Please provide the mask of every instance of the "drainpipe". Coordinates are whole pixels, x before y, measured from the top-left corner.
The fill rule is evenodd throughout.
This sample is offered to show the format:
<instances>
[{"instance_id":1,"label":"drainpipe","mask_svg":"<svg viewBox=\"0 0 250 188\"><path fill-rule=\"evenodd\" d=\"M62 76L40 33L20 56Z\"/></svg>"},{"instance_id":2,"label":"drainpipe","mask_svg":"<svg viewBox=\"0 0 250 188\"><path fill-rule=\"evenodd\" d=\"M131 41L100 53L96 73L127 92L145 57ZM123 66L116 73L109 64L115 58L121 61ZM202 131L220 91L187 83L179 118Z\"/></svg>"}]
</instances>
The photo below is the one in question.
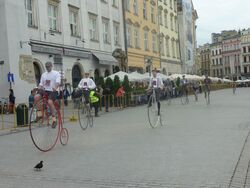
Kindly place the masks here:
<instances>
[{"instance_id":1,"label":"drainpipe","mask_svg":"<svg viewBox=\"0 0 250 188\"><path fill-rule=\"evenodd\" d=\"M127 39L126 28L125 13L125 9L124 5L125 1L122 1L122 6L123 20L124 35L124 38L125 51L126 59L125 57L124 62L126 62L126 68L125 72L128 72L128 58L127 43Z\"/></svg>"}]
</instances>

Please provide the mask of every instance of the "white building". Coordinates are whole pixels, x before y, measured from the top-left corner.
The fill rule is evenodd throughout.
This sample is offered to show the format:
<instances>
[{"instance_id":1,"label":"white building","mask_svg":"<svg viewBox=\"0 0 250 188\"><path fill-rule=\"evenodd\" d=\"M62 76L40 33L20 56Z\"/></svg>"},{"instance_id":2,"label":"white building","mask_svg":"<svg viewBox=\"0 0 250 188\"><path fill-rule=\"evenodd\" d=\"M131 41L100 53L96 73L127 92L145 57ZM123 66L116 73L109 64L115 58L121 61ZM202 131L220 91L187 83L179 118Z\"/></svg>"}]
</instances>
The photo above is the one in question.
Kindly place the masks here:
<instances>
[{"instance_id":1,"label":"white building","mask_svg":"<svg viewBox=\"0 0 250 188\"><path fill-rule=\"evenodd\" d=\"M160 32L160 38L159 36L160 42L160 48L161 66L162 72L167 75L175 73L181 73L181 69L180 52L179 47L180 47L178 35L177 11L177 1L175 0L166 1L168 0L161 1L163 0L158 0L158 12Z\"/></svg>"},{"instance_id":2,"label":"white building","mask_svg":"<svg viewBox=\"0 0 250 188\"><path fill-rule=\"evenodd\" d=\"M214 77L218 77L223 78L224 73L223 69L224 70L222 58L222 43L220 42L215 42L217 43L212 43L210 46L210 55L211 59L210 64L210 75Z\"/></svg>"},{"instance_id":3,"label":"white building","mask_svg":"<svg viewBox=\"0 0 250 188\"><path fill-rule=\"evenodd\" d=\"M182 72L185 73L192 73L194 72L193 68L195 61L194 59L196 46L196 27L195 22L198 17L197 13L193 6L192 0L177 0L178 20L179 33L180 49L181 58L182 66Z\"/></svg>"},{"instance_id":4,"label":"white building","mask_svg":"<svg viewBox=\"0 0 250 188\"><path fill-rule=\"evenodd\" d=\"M242 30L241 33L241 44L240 42L241 50L240 60L242 67L242 72L241 70L242 79L250 78L250 29L246 29L248 30Z\"/></svg>"},{"instance_id":5,"label":"white building","mask_svg":"<svg viewBox=\"0 0 250 188\"><path fill-rule=\"evenodd\" d=\"M10 88L10 76L8 78L8 73L14 77L14 82L11 86L14 90L17 102L26 102L32 88L34 88L39 81L41 75L45 70L44 66L45 62L50 61L54 62L54 69L63 70L66 83L72 86L76 86L85 71L93 71L92 76L98 77L108 75L112 73L112 65L119 66L118 61L111 55L115 49L124 49L124 41L123 18L121 1L117 0L110 1L106 0L46 0L0 0L0 72L0 97L4 97L8 96L8 89Z\"/></svg>"}]
</instances>

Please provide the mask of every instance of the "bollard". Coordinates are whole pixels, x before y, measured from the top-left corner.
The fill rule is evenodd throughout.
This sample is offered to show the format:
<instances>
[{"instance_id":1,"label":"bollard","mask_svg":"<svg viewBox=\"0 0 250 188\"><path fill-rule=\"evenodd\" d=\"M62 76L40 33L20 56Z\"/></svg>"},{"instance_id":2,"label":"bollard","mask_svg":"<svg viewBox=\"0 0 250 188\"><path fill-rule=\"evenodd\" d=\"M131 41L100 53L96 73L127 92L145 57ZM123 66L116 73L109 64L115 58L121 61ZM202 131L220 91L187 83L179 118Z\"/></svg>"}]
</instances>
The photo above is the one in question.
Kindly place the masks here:
<instances>
[{"instance_id":1,"label":"bollard","mask_svg":"<svg viewBox=\"0 0 250 188\"><path fill-rule=\"evenodd\" d=\"M4 122L3 109L3 105L1 105L1 114L2 124L2 128L1 128L3 131L4 127Z\"/></svg>"},{"instance_id":2,"label":"bollard","mask_svg":"<svg viewBox=\"0 0 250 188\"><path fill-rule=\"evenodd\" d=\"M69 120L72 122L74 122L78 120L78 119L75 115L75 107L74 109L75 105L74 107L75 103L76 102L72 101L72 106L73 114L70 116Z\"/></svg>"}]
</instances>

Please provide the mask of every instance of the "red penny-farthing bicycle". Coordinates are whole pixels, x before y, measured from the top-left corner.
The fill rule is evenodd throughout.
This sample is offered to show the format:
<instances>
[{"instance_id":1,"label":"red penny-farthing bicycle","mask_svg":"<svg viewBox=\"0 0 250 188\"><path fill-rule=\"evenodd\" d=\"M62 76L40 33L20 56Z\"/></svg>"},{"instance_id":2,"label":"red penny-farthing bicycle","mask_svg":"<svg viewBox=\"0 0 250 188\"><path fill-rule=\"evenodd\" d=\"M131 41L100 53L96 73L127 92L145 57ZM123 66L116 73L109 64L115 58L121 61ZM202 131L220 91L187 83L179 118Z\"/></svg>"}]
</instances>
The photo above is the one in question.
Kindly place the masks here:
<instances>
[{"instance_id":1,"label":"red penny-farthing bicycle","mask_svg":"<svg viewBox=\"0 0 250 188\"><path fill-rule=\"evenodd\" d=\"M56 144L59 138L62 145L66 145L69 137L67 129L63 127L60 110L59 109L59 105L58 101L54 101L55 111L56 122L54 123L52 120L52 115L50 111L50 108L48 104L48 94L45 93L41 99L35 103L31 111L29 127L30 133L31 138L35 146L41 151L46 152L52 149Z\"/></svg>"}]
</instances>

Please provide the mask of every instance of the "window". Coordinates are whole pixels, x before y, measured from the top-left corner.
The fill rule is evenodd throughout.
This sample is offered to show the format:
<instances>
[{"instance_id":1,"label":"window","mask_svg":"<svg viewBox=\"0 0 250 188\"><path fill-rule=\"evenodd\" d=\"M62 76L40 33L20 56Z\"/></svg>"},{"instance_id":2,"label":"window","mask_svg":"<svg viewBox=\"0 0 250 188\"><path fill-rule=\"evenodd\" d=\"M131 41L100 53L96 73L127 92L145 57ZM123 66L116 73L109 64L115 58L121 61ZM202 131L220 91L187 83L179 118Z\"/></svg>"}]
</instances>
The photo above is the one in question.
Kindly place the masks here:
<instances>
[{"instance_id":1,"label":"window","mask_svg":"<svg viewBox=\"0 0 250 188\"><path fill-rule=\"evenodd\" d=\"M168 16L166 11L164 11L164 24L167 29L168 27Z\"/></svg>"},{"instance_id":2,"label":"window","mask_svg":"<svg viewBox=\"0 0 250 188\"><path fill-rule=\"evenodd\" d=\"M148 31L144 31L144 50L147 51L149 50L148 39Z\"/></svg>"},{"instance_id":3,"label":"window","mask_svg":"<svg viewBox=\"0 0 250 188\"><path fill-rule=\"evenodd\" d=\"M176 41L176 55L178 60L180 58L179 51L179 43L180 42Z\"/></svg>"},{"instance_id":4,"label":"window","mask_svg":"<svg viewBox=\"0 0 250 188\"><path fill-rule=\"evenodd\" d=\"M114 7L118 7L118 1L116 0L112 0L112 6Z\"/></svg>"},{"instance_id":5,"label":"window","mask_svg":"<svg viewBox=\"0 0 250 188\"><path fill-rule=\"evenodd\" d=\"M171 30L173 31L173 15L171 14L170 20L171 24L170 22L171 26Z\"/></svg>"},{"instance_id":6,"label":"window","mask_svg":"<svg viewBox=\"0 0 250 188\"><path fill-rule=\"evenodd\" d=\"M127 45L130 47L132 47L132 39L131 32L132 34L131 27L129 24L127 24L126 28L127 32L126 30L127 38Z\"/></svg>"},{"instance_id":7,"label":"window","mask_svg":"<svg viewBox=\"0 0 250 188\"><path fill-rule=\"evenodd\" d=\"M215 63L214 59L212 59L212 60L212 64L214 67Z\"/></svg>"},{"instance_id":8,"label":"window","mask_svg":"<svg viewBox=\"0 0 250 188\"><path fill-rule=\"evenodd\" d=\"M154 7L155 6L151 5L151 22L155 23L155 18L154 11Z\"/></svg>"},{"instance_id":9,"label":"window","mask_svg":"<svg viewBox=\"0 0 250 188\"><path fill-rule=\"evenodd\" d=\"M93 14L89 15L89 24L90 40L98 41L96 40L98 40L98 36L97 23L97 16L95 15L91 15Z\"/></svg>"},{"instance_id":10,"label":"window","mask_svg":"<svg viewBox=\"0 0 250 188\"><path fill-rule=\"evenodd\" d=\"M119 23L115 23L113 24L114 32L114 43L116 46L120 45L120 34Z\"/></svg>"},{"instance_id":11,"label":"window","mask_svg":"<svg viewBox=\"0 0 250 188\"><path fill-rule=\"evenodd\" d=\"M169 37L166 37L165 41L166 39L166 53L168 57L170 56L169 43Z\"/></svg>"},{"instance_id":12,"label":"window","mask_svg":"<svg viewBox=\"0 0 250 188\"><path fill-rule=\"evenodd\" d=\"M147 13L146 0L143 0L143 18L146 19L147 19Z\"/></svg>"},{"instance_id":13,"label":"window","mask_svg":"<svg viewBox=\"0 0 250 188\"><path fill-rule=\"evenodd\" d=\"M70 7L69 8L69 19L71 34L73 36L79 36L79 29L78 29L79 27L78 24L79 26L78 22L79 24L78 17L78 9L77 9Z\"/></svg>"},{"instance_id":14,"label":"window","mask_svg":"<svg viewBox=\"0 0 250 188\"><path fill-rule=\"evenodd\" d=\"M247 67L245 65L244 69L244 73L247 73Z\"/></svg>"},{"instance_id":15,"label":"window","mask_svg":"<svg viewBox=\"0 0 250 188\"><path fill-rule=\"evenodd\" d=\"M164 46L164 39L161 35L160 42L160 51L161 55L165 56L163 55L165 55L164 52L165 51Z\"/></svg>"},{"instance_id":16,"label":"window","mask_svg":"<svg viewBox=\"0 0 250 188\"><path fill-rule=\"evenodd\" d=\"M109 26L109 20L104 18L102 21L103 33L103 42L106 44L110 44L110 40L109 33L110 35Z\"/></svg>"},{"instance_id":17,"label":"window","mask_svg":"<svg viewBox=\"0 0 250 188\"><path fill-rule=\"evenodd\" d=\"M167 5L167 0L164 0L164 4Z\"/></svg>"},{"instance_id":18,"label":"window","mask_svg":"<svg viewBox=\"0 0 250 188\"><path fill-rule=\"evenodd\" d=\"M49 23L49 29L53 31L58 31L60 30L59 25L59 18L58 14L59 16L58 9L58 3L54 1L49 1L48 9Z\"/></svg>"},{"instance_id":19,"label":"window","mask_svg":"<svg viewBox=\"0 0 250 188\"><path fill-rule=\"evenodd\" d=\"M172 51L172 55L174 56L171 56L175 58L175 42L173 38L171 41Z\"/></svg>"},{"instance_id":20,"label":"window","mask_svg":"<svg viewBox=\"0 0 250 188\"><path fill-rule=\"evenodd\" d=\"M246 47L243 47L243 53L246 53Z\"/></svg>"},{"instance_id":21,"label":"window","mask_svg":"<svg viewBox=\"0 0 250 188\"><path fill-rule=\"evenodd\" d=\"M246 64L247 60L247 57L245 55L244 57L244 61Z\"/></svg>"},{"instance_id":22,"label":"window","mask_svg":"<svg viewBox=\"0 0 250 188\"><path fill-rule=\"evenodd\" d=\"M136 15L138 15L138 0L134 0L133 7L135 16Z\"/></svg>"},{"instance_id":23,"label":"window","mask_svg":"<svg viewBox=\"0 0 250 188\"><path fill-rule=\"evenodd\" d=\"M162 9L159 8L158 10L159 14L158 12L159 16L159 24L162 25L163 25L162 14Z\"/></svg>"},{"instance_id":24,"label":"window","mask_svg":"<svg viewBox=\"0 0 250 188\"><path fill-rule=\"evenodd\" d=\"M25 5L28 21L28 26L37 26L36 10L36 1L34 0L25 0Z\"/></svg>"},{"instance_id":25,"label":"window","mask_svg":"<svg viewBox=\"0 0 250 188\"><path fill-rule=\"evenodd\" d=\"M175 26L175 31L177 32L178 31L177 18L177 17L174 18Z\"/></svg>"},{"instance_id":26,"label":"window","mask_svg":"<svg viewBox=\"0 0 250 188\"><path fill-rule=\"evenodd\" d=\"M138 27L135 27L134 32L135 46L136 48L140 48L140 42L139 29Z\"/></svg>"},{"instance_id":27,"label":"window","mask_svg":"<svg viewBox=\"0 0 250 188\"><path fill-rule=\"evenodd\" d=\"M124 0L124 7L126 11L130 11L130 0Z\"/></svg>"},{"instance_id":28,"label":"window","mask_svg":"<svg viewBox=\"0 0 250 188\"><path fill-rule=\"evenodd\" d=\"M157 38L156 33L153 33L152 36L152 44L153 52L157 52Z\"/></svg>"},{"instance_id":29,"label":"window","mask_svg":"<svg viewBox=\"0 0 250 188\"><path fill-rule=\"evenodd\" d=\"M170 0L170 8L172 9L173 8L172 4L172 0Z\"/></svg>"}]
</instances>

